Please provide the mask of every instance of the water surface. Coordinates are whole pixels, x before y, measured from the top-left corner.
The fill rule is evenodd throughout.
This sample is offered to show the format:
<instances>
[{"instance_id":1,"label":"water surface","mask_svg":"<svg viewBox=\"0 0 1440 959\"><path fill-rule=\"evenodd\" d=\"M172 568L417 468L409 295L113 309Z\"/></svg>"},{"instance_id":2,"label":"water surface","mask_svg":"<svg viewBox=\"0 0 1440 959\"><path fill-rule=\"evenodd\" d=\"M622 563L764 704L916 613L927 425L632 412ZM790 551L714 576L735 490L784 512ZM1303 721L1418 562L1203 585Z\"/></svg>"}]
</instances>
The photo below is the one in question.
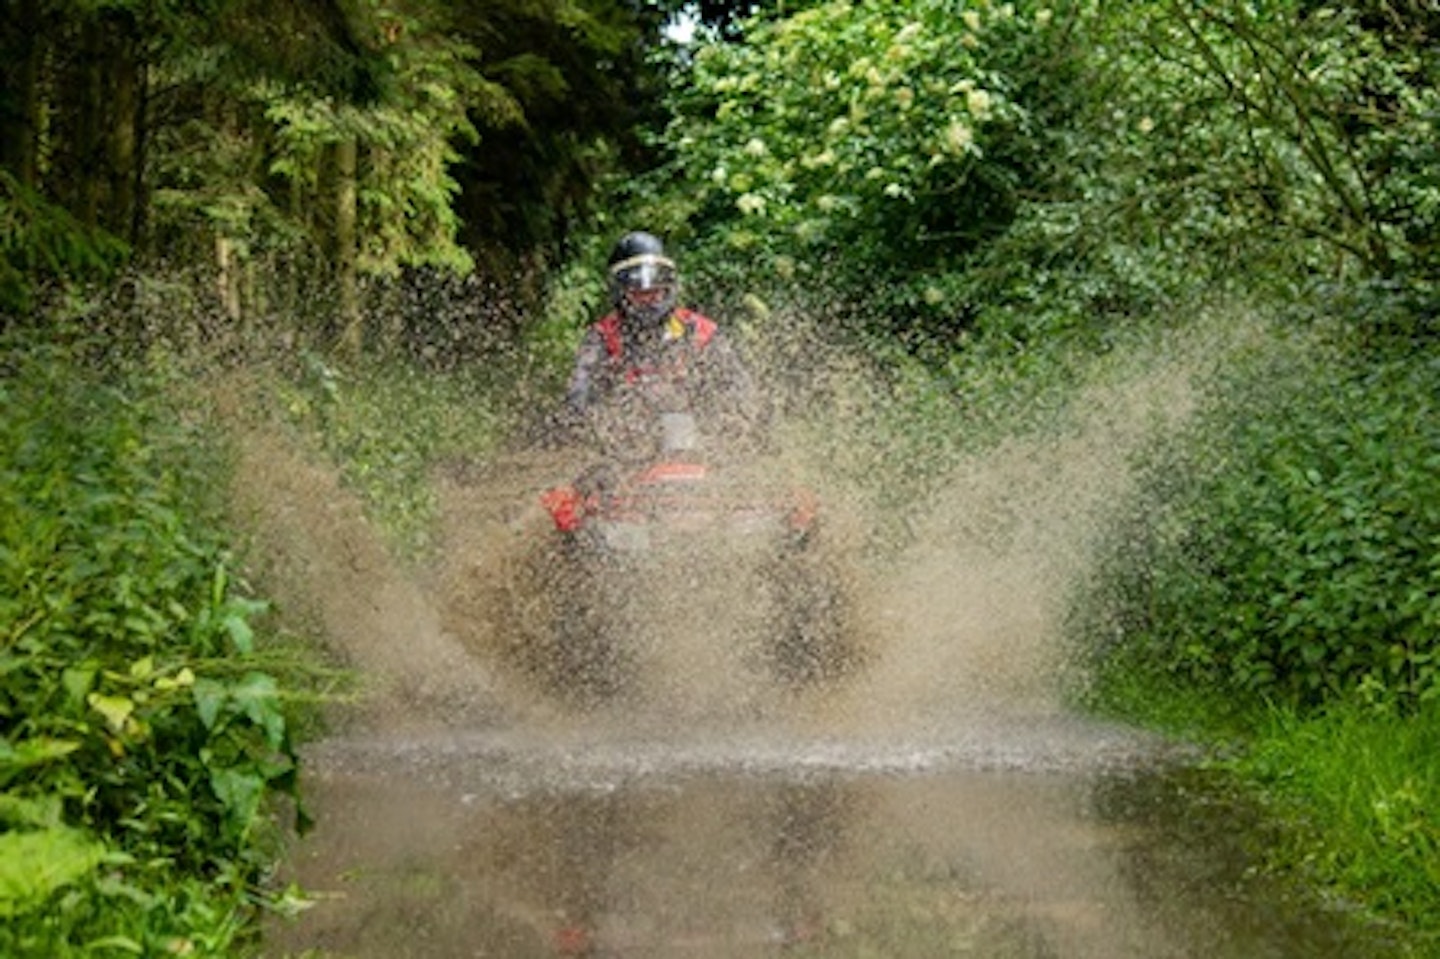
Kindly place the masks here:
<instances>
[{"instance_id":1,"label":"water surface","mask_svg":"<svg viewBox=\"0 0 1440 959\"><path fill-rule=\"evenodd\" d=\"M321 825L295 849L289 869L317 899L313 908L272 935L274 948L356 957L703 956L931 956L1249 959L1384 956L1386 949L1339 916L1295 900L1252 870L1253 826L1185 765L1186 752L1125 729L1055 715L976 718L931 736L839 735L800 721L759 720L706 729L603 717L516 729L434 730L333 740L314 749L309 794Z\"/></svg>"}]
</instances>

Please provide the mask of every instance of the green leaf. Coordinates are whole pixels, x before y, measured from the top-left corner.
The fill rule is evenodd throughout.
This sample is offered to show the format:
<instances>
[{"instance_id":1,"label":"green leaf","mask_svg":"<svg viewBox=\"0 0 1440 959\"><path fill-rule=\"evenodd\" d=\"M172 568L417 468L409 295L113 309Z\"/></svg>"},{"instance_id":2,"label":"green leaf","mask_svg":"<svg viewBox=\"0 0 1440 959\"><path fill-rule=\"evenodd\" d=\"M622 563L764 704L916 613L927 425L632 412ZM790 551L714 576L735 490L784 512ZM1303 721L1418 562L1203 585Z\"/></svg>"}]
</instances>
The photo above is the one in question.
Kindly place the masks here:
<instances>
[{"instance_id":1,"label":"green leaf","mask_svg":"<svg viewBox=\"0 0 1440 959\"><path fill-rule=\"evenodd\" d=\"M145 955L145 948L133 939L122 935L111 935L94 940L86 944L85 952L95 952L107 949L116 949L138 955Z\"/></svg>"},{"instance_id":2,"label":"green leaf","mask_svg":"<svg viewBox=\"0 0 1440 959\"><path fill-rule=\"evenodd\" d=\"M253 654L254 640L253 630L243 614L234 613L225 617L222 624L230 636L236 648L241 654L248 655Z\"/></svg>"},{"instance_id":3,"label":"green leaf","mask_svg":"<svg viewBox=\"0 0 1440 959\"><path fill-rule=\"evenodd\" d=\"M246 675L232 691L231 696L240 711L254 723L264 729L267 741L272 748L279 748L285 740L285 721L275 680L268 674L253 672Z\"/></svg>"},{"instance_id":4,"label":"green leaf","mask_svg":"<svg viewBox=\"0 0 1440 959\"><path fill-rule=\"evenodd\" d=\"M194 681L192 694L200 720L207 730L214 730L221 711L229 696L227 688L220 682L205 678L199 678Z\"/></svg>"},{"instance_id":5,"label":"green leaf","mask_svg":"<svg viewBox=\"0 0 1440 959\"><path fill-rule=\"evenodd\" d=\"M94 684L97 669L91 667L71 667L64 670L61 678L63 687L66 691L72 704L77 705L84 701Z\"/></svg>"},{"instance_id":6,"label":"green leaf","mask_svg":"<svg viewBox=\"0 0 1440 959\"><path fill-rule=\"evenodd\" d=\"M4 776L16 771L60 759L74 752L80 745L78 741L41 738L21 740L18 745L13 745L6 741L0 741L0 776Z\"/></svg>"},{"instance_id":7,"label":"green leaf","mask_svg":"<svg viewBox=\"0 0 1440 959\"><path fill-rule=\"evenodd\" d=\"M117 733L123 733L135 707L135 703L126 696L110 696L99 693L91 693L87 698L87 703L104 718L112 730Z\"/></svg>"},{"instance_id":8,"label":"green leaf","mask_svg":"<svg viewBox=\"0 0 1440 959\"><path fill-rule=\"evenodd\" d=\"M228 586L228 576L223 563L215 565L212 573L210 595L211 605L218 607L223 604Z\"/></svg>"},{"instance_id":9,"label":"green leaf","mask_svg":"<svg viewBox=\"0 0 1440 959\"><path fill-rule=\"evenodd\" d=\"M63 825L63 800L59 794L48 794L35 798L17 795L9 792L0 793L0 820L6 827L23 826L51 828Z\"/></svg>"},{"instance_id":10,"label":"green leaf","mask_svg":"<svg viewBox=\"0 0 1440 959\"><path fill-rule=\"evenodd\" d=\"M216 796L224 806L230 819L242 828L248 825L256 815L264 791L265 779L252 771L231 768L212 771L211 784Z\"/></svg>"},{"instance_id":11,"label":"green leaf","mask_svg":"<svg viewBox=\"0 0 1440 959\"><path fill-rule=\"evenodd\" d=\"M221 622L238 651L244 655L251 655L254 650L254 632L248 618L265 612L269 607L268 602L237 597L232 597L225 602L221 608Z\"/></svg>"},{"instance_id":12,"label":"green leaf","mask_svg":"<svg viewBox=\"0 0 1440 959\"><path fill-rule=\"evenodd\" d=\"M154 683L155 689L159 691L169 691L193 686L196 680L193 670L188 666L184 666L174 677L162 676L157 678Z\"/></svg>"},{"instance_id":13,"label":"green leaf","mask_svg":"<svg viewBox=\"0 0 1440 959\"><path fill-rule=\"evenodd\" d=\"M130 677L137 680L144 681L148 679L153 674L155 670L153 657L147 656L131 664L129 672Z\"/></svg>"},{"instance_id":14,"label":"green leaf","mask_svg":"<svg viewBox=\"0 0 1440 959\"><path fill-rule=\"evenodd\" d=\"M48 829L0 833L0 916L12 917L21 915L41 905L52 892L79 879L94 870L104 856L104 846L80 830L61 826Z\"/></svg>"}]
</instances>

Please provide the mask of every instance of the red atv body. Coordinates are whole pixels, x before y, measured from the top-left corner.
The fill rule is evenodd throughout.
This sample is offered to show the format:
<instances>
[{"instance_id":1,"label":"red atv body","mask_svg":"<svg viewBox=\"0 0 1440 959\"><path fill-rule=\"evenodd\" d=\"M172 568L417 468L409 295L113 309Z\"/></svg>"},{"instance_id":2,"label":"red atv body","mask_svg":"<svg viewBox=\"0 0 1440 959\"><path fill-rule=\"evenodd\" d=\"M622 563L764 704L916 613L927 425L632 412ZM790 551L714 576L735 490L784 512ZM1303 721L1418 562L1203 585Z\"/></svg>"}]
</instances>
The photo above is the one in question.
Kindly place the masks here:
<instances>
[{"instance_id":1,"label":"red atv body","mask_svg":"<svg viewBox=\"0 0 1440 959\"><path fill-rule=\"evenodd\" d=\"M611 694L636 687L653 663L680 657L696 668L704 660L714 668L750 670L790 684L805 684L841 674L854 660L846 638L847 602L841 569L826 552L820 498L802 485L769 480L755 467L709 465L683 450L631 468L612 464L587 470L575 481L544 491L540 501L551 521L533 555L545 598L538 626L529 638L531 659L564 690L581 694Z\"/></svg>"}]
</instances>

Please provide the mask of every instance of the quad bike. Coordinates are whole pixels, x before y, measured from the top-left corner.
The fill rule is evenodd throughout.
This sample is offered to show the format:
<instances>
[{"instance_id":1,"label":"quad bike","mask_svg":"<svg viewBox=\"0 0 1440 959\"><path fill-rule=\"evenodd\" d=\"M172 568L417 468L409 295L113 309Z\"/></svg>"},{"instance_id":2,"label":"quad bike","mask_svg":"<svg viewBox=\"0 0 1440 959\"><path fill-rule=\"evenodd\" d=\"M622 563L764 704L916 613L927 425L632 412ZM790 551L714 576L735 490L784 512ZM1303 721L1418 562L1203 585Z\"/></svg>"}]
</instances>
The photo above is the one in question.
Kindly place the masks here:
<instances>
[{"instance_id":1,"label":"quad bike","mask_svg":"<svg viewBox=\"0 0 1440 959\"><path fill-rule=\"evenodd\" d=\"M803 686L843 674L856 660L847 636L847 596L842 568L826 550L820 499L806 487L770 478L755 463L707 457L693 415L663 412L620 444L610 443L610 454L569 482L545 490L540 498L547 521L527 550L531 588L523 639L527 662L562 691L579 698L602 698L643 687L646 675L668 659L670 669L757 671L790 686Z\"/></svg>"}]
</instances>

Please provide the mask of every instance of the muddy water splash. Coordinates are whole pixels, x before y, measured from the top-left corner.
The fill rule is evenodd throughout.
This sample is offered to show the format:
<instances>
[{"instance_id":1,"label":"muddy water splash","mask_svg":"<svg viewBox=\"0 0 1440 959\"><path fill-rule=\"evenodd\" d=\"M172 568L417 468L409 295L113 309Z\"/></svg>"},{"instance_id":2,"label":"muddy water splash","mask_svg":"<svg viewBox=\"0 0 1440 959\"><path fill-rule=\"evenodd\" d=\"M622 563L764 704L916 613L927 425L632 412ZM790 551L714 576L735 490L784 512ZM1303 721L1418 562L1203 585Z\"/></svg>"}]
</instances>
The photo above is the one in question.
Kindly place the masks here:
<instances>
[{"instance_id":1,"label":"muddy water splash","mask_svg":"<svg viewBox=\"0 0 1440 959\"><path fill-rule=\"evenodd\" d=\"M441 631L439 611L412 576L396 563L369 524L355 496L342 488L335 474L274 433L245 431L239 438L234 497L240 519L251 530L265 588L291 620L307 624L325 638L332 651L361 678L361 714L374 724L393 727L412 714L445 712L460 718L494 710L494 683L465 650Z\"/></svg>"},{"instance_id":2,"label":"muddy water splash","mask_svg":"<svg viewBox=\"0 0 1440 959\"><path fill-rule=\"evenodd\" d=\"M510 667L506 623L481 601L515 567L514 538L534 521L534 494L574 466L547 456L518 457L442 483L446 540L442 568L417 577L392 562L328 474L266 440L249 443L240 477L292 603L305 605L338 650L370 680L368 705L341 734L308 749L309 787L320 829L296 847L287 871L317 897L300 921L271 930L274 949L352 956L972 955L1030 957L1338 956L1356 953L1337 923L1287 908L1255 886L1239 894L1244 852L1198 829L1186 784L1149 773L1181 751L1137 732L1067 715L1059 693L1066 666L1057 641L1066 592L1086 567L1100 517L1127 492L1126 454L1153 429L1181 421L1188 411L1187 365L1164 364L1082 399L1068 428L1043 440L1019 438L957 462L912 523L904 549L856 553L858 601L870 656L858 674L800 697L707 656L698 624L650 693L575 712ZM791 464L842 509L855 500L818 464Z\"/></svg>"}]
</instances>

